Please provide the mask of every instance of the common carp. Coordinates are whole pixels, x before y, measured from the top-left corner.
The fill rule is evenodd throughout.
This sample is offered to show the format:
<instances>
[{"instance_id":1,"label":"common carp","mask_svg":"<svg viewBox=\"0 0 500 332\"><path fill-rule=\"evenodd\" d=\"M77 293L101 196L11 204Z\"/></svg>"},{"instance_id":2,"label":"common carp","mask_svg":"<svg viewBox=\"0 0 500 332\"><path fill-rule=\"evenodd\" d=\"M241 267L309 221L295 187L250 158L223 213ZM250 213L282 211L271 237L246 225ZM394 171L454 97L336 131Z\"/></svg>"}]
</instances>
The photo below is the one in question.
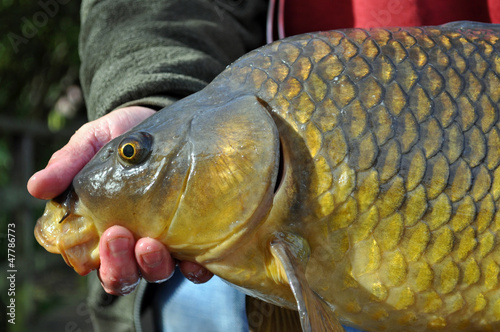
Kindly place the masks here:
<instances>
[{"instance_id":1,"label":"common carp","mask_svg":"<svg viewBox=\"0 0 500 332\"><path fill-rule=\"evenodd\" d=\"M287 38L252 51L232 64L204 89L164 109L103 147L73 180L72 187L63 195L49 202L34 231L37 239L48 251L62 254L66 262L82 275L99 267L98 240L105 229L116 224L125 226L138 237L147 236L161 240L177 259L195 261L248 294L276 305L300 310L303 330L341 330L340 323L368 331L410 331L447 330L487 331L500 329L500 211L500 122L498 109L500 96L500 26L469 22L457 22L433 27L354 29L314 33Z\"/></svg>"}]
</instances>

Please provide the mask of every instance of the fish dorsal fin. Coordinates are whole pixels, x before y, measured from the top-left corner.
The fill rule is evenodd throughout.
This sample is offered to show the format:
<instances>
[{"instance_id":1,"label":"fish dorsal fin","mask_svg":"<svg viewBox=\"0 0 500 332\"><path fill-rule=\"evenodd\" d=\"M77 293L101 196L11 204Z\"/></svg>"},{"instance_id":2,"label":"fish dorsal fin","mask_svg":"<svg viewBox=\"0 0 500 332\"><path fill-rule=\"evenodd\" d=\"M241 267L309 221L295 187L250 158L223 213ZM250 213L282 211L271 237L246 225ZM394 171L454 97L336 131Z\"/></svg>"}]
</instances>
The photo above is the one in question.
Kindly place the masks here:
<instances>
[{"instance_id":1,"label":"fish dorsal fin","mask_svg":"<svg viewBox=\"0 0 500 332\"><path fill-rule=\"evenodd\" d=\"M500 28L500 24L487 23L483 22L469 21L456 21L447 23L440 25L443 27L457 29L478 29L495 30L499 30Z\"/></svg>"},{"instance_id":2,"label":"fish dorsal fin","mask_svg":"<svg viewBox=\"0 0 500 332\"><path fill-rule=\"evenodd\" d=\"M302 331L300 320L297 311L274 305L263 301L257 298L250 296L246 296L246 309L250 332L273 332L277 331L298 332Z\"/></svg>"},{"instance_id":3,"label":"fish dorsal fin","mask_svg":"<svg viewBox=\"0 0 500 332\"><path fill-rule=\"evenodd\" d=\"M307 262L304 262L303 248L300 248L297 244L305 240L301 238L297 241L298 236L281 233L273 239L270 244L270 250L274 257L281 263L292 291L297 302L297 306L303 331L306 332L318 332L322 331L329 332L340 332L344 331L337 318L332 308L310 288L305 276L305 266Z\"/></svg>"}]
</instances>

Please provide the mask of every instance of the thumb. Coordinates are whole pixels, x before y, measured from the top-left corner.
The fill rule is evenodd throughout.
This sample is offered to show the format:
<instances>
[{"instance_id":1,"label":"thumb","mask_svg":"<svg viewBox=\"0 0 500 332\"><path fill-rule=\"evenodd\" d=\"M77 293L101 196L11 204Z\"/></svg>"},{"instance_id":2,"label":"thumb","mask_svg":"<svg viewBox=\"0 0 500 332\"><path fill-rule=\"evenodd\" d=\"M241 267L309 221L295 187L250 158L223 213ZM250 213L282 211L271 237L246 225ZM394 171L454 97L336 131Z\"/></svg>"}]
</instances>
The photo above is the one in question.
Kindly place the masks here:
<instances>
[{"instance_id":1,"label":"thumb","mask_svg":"<svg viewBox=\"0 0 500 332\"><path fill-rule=\"evenodd\" d=\"M75 176L91 159L99 150L100 148L112 139L124 133L148 117L154 114L154 110L144 107L134 106L118 109L98 119L84 125L78 130L75 133L64 147L54 153L50 159L47 166L33 175L28 181L27 188L30 194L35 197L41 199L50 199L55 197L61 193L68 187Z\"/></svg>"}]
</instances>

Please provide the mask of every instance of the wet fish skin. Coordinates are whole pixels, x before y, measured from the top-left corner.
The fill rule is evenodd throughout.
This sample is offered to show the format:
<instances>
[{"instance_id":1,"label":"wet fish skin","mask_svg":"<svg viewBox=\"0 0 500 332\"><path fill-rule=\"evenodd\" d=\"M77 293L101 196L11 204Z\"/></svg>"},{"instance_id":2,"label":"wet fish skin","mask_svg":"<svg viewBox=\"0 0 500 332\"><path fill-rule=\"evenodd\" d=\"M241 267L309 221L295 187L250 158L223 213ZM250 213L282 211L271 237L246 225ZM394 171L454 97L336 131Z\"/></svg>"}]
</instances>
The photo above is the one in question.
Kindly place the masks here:
<instances>
[{"instance_id":1,"label":"wet fish skin","mask_svg":"<svg viewBox=\"0 0 500 332\"><path fill-rule=\"evenodd\" d=\"M332 31L289 38L253 51L230 66L204 90L151 117L131 132L149 132L157 143L165 141L178 153L172 153L153 144L152 157L139 167L129 167L130 177L121 175L116 151L122 138L112 141L73 181L79 203L62 225L69 228L72 220L92 224L92 235L81 237L95 244L95 236L119 219L138 235L162 238L175 257L196 261L251 295L293 309L297 304L289 284L294 269L300 270L296 279L315 308L322 309L313 300L325 301L343 323L368 331L495 330L500 326L500 294L498 281L500 256L498 243L500 180L500 131L497 107L500 96L499 28L494 25L458 23L437 27ZM52 204L38 228L51 230L42 242L56 252L52 243L58 235L57 227L44 221L67 214ZM204 198L235 181L226 201ZM234 229L221 211L246 211ZM213 132L222 127L240 135L225 146L224 129L207 137L206 123ZM277 132L281 143L282 177L277 176ZM139 191L157 186L164 173L167 179L148 198ZM244 149L227 158L221 152L239 146ZM230 200L238 185L245 190L240 199ZM181 170L157 171L172 161ZM187 140L201 152L193 153L182 141ZM160 206L165 215L156 215L150 204ZM198 119L198 131L187 129L194 119ZM144 177L131 184L126 181L144 173ZM185 156L207 163L190 164ZM271 205L268 196L278 180ZM219 121L211 122L215 114L224 114ZM192 173L198 175L198 182L190 182ZM146 216L134 213L139 206ZM253 118L259 123L248 130ZM211 141L219 141L213 153ZM246 119L245 125L238 126L239 119ZM184 214L195 218L179 218Z\"/></svg>"},{"instance_id":2,"label":"wet fish skin","mask_svg":"<svg viewBox=\"0 0 500 332\"><path fill-rule=\"evenodd\" d=\"M289 231L307 238L312 251L306 276L312 288L332 305L343 322L371 331L398 331L404 326L416 330L494 330L499 327L500 309L499 271L500 255L498 242L500 190L500 128L499 123L500 75L499 26L476 24L456 23L440 27L333 31L287 39L256 51L231 66L219 79L221 87L230 82L240 82L242 91L254 90L284 124L279 131L282 143L286 147L287 135L283 135L283 127L287 128L288 134L303 138L306 152L293 157L290 166L298 168L297 184L289 213L277 218L276 229L286 222ZM296 166L297 162L315 166ZM290 144L289 151L298 145Z\"/></svg>"}]
</instances>

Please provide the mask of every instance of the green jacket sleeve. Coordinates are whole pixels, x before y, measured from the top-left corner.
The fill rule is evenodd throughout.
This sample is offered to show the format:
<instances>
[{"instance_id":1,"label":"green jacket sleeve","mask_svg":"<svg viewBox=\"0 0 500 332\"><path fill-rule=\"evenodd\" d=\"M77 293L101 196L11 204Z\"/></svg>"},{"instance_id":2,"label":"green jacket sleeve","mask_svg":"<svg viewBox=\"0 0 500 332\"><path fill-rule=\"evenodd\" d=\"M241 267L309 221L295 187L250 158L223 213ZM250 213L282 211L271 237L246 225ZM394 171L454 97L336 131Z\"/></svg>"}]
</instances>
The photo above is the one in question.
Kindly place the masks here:
<instances>
[{"instance_id":1,"label":"green jacket sleeve","mask_svg":"<svg viewBox=\"0 0 500 332\"><path fill-rule=\"evenodd\" d=\"M95 119L118 107L133 105L140 105L160 109L178 99L200 90L230 63L245 53L261 45L264 41L265 15L266 1L258 0L110 0L83 0L81 12L80 54L82 62L80 75L90 120Z\"/></svg>"}]
</instances>

